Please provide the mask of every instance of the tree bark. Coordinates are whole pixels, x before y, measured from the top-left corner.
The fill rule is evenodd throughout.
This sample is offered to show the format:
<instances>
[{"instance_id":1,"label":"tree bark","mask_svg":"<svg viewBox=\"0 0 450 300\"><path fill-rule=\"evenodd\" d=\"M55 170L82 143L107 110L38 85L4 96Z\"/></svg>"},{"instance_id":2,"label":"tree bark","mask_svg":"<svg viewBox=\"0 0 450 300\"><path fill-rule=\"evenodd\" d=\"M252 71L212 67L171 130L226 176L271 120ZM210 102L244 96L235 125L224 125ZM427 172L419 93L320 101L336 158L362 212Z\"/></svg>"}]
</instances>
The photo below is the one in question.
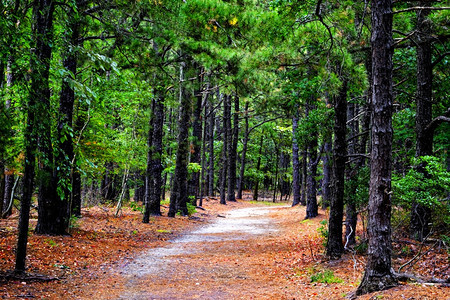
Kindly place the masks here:
<instances>
[{"instance_id":1,"label":"tree bark","mask_svg":"<svg viewBox=\"0 0 450 300\"><path fill-rule=\"evenodd\" d=\"M220 204L226 204L227 180L228 171L229 163L229 152L231 149L231 96L227 95L223 95L223 105L224 109L223 116L223 138L222 157L221 161L222 169L221 173L220 196Z\"/></svg>"},{"instance_id":2,"label":"tree bark","mask_svg":"<svg viewBox=\"0 0 450 300\"><path fill-rule=\"evenodd\" d=\"M244 180L246 161L246 156L248 147L249 133L249 121L248 114L249 102L246 102L245 107L245 126L244 133L243 150L241 156L241 161L240 172L237 189L237 197L238 199L242 199L242 193Z\"/></svg>"},{"instance_id":3,"label":"tree bark","mask_svg":"<svg viewBox=\"0 0 450 300\"><path fill-rule=\"evenodd\" d=\"M211 99L211 107L209 115L208 136L209 137L208 144L208 150L209 154L208 161L208 195L210 196L214 196L214 155L214 139L215 117L215 113L213 103L213 99Z\"/></svg>"},{"instance_id":4,"label":"tree bark","mask_svg":"<svg viewBox=\"0 0 450 300\"><path fill-rule=\"evenodd\" d=\"M264 132L262 132L259 145L259 153L256 168L257 172L259 173L261 165L261 158L263 146L264 136ZM258 200L259 184L259 179L256 179L256 180L253 193L253 200L256 201Z\"/></svg>"},{"instance_id":5,"label":"tree bark","mask_svg":"<svg viewBox=\"0 0 450 300\"><path fill-rule=\"evenodd\" d=\"M176 163L171 194L170 199L170 203L168 215L170 217L174 217L178 211L184 216L188 215L187 205L188 197L187 181L188 175L187 164L188 166L189 142L189 123L191 108L191 95L183 84L184 79L183 66L180 66L180 107L178 127L179 132L177 140L178 142L178 146L176 156Z\"/></svg>"},{"instance_id":6,"label":"tree bark","mask_svg":"<svg viewBox=\"0 0 450 300\"><path fill-rule=\"evenodd\" d=\"M346 157L347 153L346 134L347 110L347 81L344 80L340 93L336 98L334 104L335 112L334 135L333 160L333 169L332 192L330 204L330 212L328 232L328 239L326 251L327 256L333 259L339 259L344 250L342 239L342 228L344 201L345 169Z\"/></svg>"},{"instance_id":7,"label":"tree bark","mask_svg":"<svg viewBox=\"0 0 450 300\"><path fill-rule=\"evenodd\" d=\"M161 159L162 155L163 124L164 118L164 97L158 94L163 93L160 91L155 93L157 98L154 101L152 116L151 133L149 132L152 136L149 140L150 147L147 159L148 159L147 179L146 177L147 185L145 207L143 219L143 223L149 223L150 215L155 216L161 216L160 204L162 189L162 174L163 168Z\"/></svg>"},{"instance_id":8,"label":"tree bark","mask_svg":"<svg viewBox=\"0 0 450 300\"><path fill-rule=\"evenodd\" d=\"M367 263L362 281L355 294L360 295L397 286L397 279L392 271L391 262L392 245L391 240L391 180L392 158L392 139L393 135L392 122L393 99L392 92L392 57L394 48L392 36L392 0L374 0L371 5L372 15L372 35L371 39L372 55L373 92L372 97L372 129L371 170L369 190L369 201L368 232L369 242Z\"/></svg>"},{"instance_id":9,"label":"tree bark","mask_svg":"<svg viewBox=\"0 0 450 300\"><path fill-rule=\"evenodd\" d=\"M203 82L203 77L204 76L200 75L199 87L194 93L195 99L196 99L193 112L192 133L191 149L190 162L192 163L201 164L201 157L202 135L202 118L201 114L202 108L203 96L201 92L201 86ZM196 206L196 200L199 196L200 174L199 172L192 173L188 184L189 188L189 194L192 198L192 204ZM202 73L205 71L201 67L198 72Z\"/></svg>"},{"instance_id":10,"label":"tree bark","mask_svg":"<svg viewBox=\"0 0 450 300\"><path fill-rule=\"evenodd\" d=\"M228 176L227 199L229 201L235 202L236 200L235 194L236 184L236 175L237 153L237 147L239 135L239 120L238 120L240 112L239 105L239 98L236 94L234 97L234 108L235 110L233 116L233 128L231 131L231 116L230 121L229 153ZM228 106L231 114L231 100Z\"/></svg>"},{"instance_id":11,"label":"tree bark","mask_svg":"<svg viewBox=\"0 0 450 300\"><path fill-rule=\"evenodd\" d=\"M433 134L427 131L427 125L431 123L432 119L432 84L433 76L432 55L433 51L430 39L431 31L431 21L426 18L430 12L429 10L420 10L416 11L417 19L416 52L417 68L416 115L416 157L433 155ZM431 208L413 201L411 209L410 230L410 237L415 240L422 241L430 234L431 212ZM418 169L418 171L429 177L425 169L425 165L421 165ZM428 7L429 3L421 0L420 6Z\"/></svg>"},{"instance_id":12,"label":"tree bark","mask_svg":"<svg viewBox=\"0 0 450 300\"><path fill-rule=\"evenodd\" d=\"M25 150L25 156L22 199L19 219L15 269L15 273L24 273L25 269L27 246L30 208L34 185L36 153L37 147L37 134L41 129L36 127L41 121L42 115L38 114L49 100L50 95L49 82L49 73L51 53L51 45L53 38L53 22L54 2L50 0L40 0L34 2L33 11L33 31L32 40L34 44L34 52L31 61L31 83L30 96L28 99L28 110L27 123L24 134Z\"/></svg>"},{"instance_id":13,"label":"tree bark","mask_svg":"<svg viewBox=\"0 0 450 300\"><path fill-rule=\"evenodd\" d=\"M317 173L317 167L318 163L317 158L318 136L318 132L312 132L311 135L311 139L308 145L308 170L306 180L307 195L306 208L306 219L313 218L318 216L317 191L317 183L316 179Z\"/></svg>"},{"instance_id":14,"label":"tree bark","mask_svg":"<svg viewBox=\"0 0 450 300\"><path fill-rule=\"evenodd\" d=\"M293 118L293 141L292 148L293 156L292 154L293 164L293 201L292 206L300 204L301 200L301 186L302 178L300 170L299 152L299 148L296 135L297 135L298 121L299 121L298 112L298 106L296 106Z\"/></svg>"}]
</instances>

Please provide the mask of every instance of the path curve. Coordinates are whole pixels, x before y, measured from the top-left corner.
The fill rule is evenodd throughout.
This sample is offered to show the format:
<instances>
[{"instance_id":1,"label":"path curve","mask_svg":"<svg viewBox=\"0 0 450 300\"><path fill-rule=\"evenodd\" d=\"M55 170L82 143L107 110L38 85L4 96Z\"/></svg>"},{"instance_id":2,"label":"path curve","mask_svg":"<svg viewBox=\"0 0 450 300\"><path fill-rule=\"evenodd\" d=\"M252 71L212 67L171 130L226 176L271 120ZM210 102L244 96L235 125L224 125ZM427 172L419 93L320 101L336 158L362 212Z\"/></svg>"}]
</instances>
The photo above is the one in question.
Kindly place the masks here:
<instances>
[{"instance_id":1,"label":"path curve","mask_svg":"<svg viewBox=\"0 0 450 300\"><path fill-rule=\"evenodd\" d=\"M217 218L214 222L174 239L167 246L147 250L132 261L122 264L119 273L126 278L125 291L118 299L229 299L229 289L234 289L232 285L235 280L247 280L245 273L240 265L232 264L208 263L209 257L234 252L243 252L233 241L250 241L263 236L271 236L277 234L278 227L268 215L272 211L282 207L252 207L232 210Z\"/></svg>"}]
</instances>

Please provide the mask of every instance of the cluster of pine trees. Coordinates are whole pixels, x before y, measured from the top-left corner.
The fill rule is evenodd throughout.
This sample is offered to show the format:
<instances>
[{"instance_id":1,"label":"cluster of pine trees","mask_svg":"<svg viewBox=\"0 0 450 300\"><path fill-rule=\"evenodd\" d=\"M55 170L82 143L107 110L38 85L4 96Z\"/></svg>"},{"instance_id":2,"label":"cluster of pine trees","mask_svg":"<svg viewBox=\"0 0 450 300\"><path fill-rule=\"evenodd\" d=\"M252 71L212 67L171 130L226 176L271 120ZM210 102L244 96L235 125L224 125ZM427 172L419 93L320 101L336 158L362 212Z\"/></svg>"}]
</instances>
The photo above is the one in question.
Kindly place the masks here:
<instances>
[{"instance_id":1,"label":"cluster of pine trees","mask_svg":"<svg viewBox=\"0 0 450 300\"><path fill-rule=\"evenodd\" d=\"M161 215L160 205L166 194L170 193L169 217L188 214L188 203L201 206L203 197L219 195L221 204L243 198L243 190L252 190L254 199L264 196L276 201L293 197L293 205L306 205L307 218L317 217L319 204L330 209L327 255L331 258L341 257L345 248L356 243L355 232L358 213L368 218L369 260L360 293L393 285L396 281L390 267L392 205L409 218L406 225L412 238L423 241L449 227L449 109L448 38L449 9L440 1L377 1L199 0L174 1L170 0L131 1L111 0L31 1L3 0L0 6L0 191L0 213L7 218L15 204L14 199L21 199L16 271L24 272L30 210L37 205L38 217L35 233L61 235L68 233L71 216L80 216L82 206L105 202L117 203L117 209L132 197L143 205L143 222L149 222L150 215ZM343 234L344 208L346 229Z\"/></svg>"}]
</instances>

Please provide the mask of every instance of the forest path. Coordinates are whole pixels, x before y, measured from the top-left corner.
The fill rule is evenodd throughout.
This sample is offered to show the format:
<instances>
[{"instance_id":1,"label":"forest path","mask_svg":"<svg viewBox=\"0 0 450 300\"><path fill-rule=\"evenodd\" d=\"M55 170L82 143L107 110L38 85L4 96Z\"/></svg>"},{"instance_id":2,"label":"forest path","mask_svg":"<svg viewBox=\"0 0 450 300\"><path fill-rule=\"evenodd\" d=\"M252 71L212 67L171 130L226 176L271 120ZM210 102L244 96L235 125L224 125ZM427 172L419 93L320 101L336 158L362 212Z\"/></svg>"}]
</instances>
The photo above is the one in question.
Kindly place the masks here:
<instances>
[{"instance_id":1,"label":"forest path","mask_svg":"<svg viewBox=\"0 0 450 300\"><path fill-rule=\"evenodd\" d=\"M270 283L264 282L259 286L258 273L248 272L249 269L256 268L259 260L255 258L257 246L265 240L275 238L280 232L279 226L275 220L269 216L271 212L282 209L283 207L270 207L249 207L228 211L211 223L181 236L171 241L168 246L147 250L133 261L123 266L120 273L126 280L124 291L118 299L235 299L236 294L245 296L255 295L258 290L267 288ZM249 259L254 262L252 266L245 260ZM268 270L259 270L263 273Z\"/></svg>"}]
</instances>

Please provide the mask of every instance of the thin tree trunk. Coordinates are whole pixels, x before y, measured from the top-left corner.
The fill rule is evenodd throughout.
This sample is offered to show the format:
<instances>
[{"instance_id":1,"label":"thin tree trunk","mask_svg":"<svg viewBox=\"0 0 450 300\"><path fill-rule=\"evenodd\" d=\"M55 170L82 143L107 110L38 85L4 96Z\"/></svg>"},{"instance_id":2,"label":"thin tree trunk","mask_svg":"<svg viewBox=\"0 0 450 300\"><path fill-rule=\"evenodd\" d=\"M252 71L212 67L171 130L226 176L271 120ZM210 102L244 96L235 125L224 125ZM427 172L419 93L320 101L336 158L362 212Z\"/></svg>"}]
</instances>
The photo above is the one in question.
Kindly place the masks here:
<instances>
[{"instance_id":1,"label":"thin tree trunk","mask_svg":"<svg viewBox=\"0 0 450 300\"><path fill-rule=\"evenodd\" d=\"M293 138L292 149L293 155L292 153L293 167L293 185L292 183L293 191L293 201L292 206L300 204L301 196L301 184L302 178L300 170L299 152L299 148L296 135L297 135L298 121L299 121L298 112L298 105L295 109L293 120L293 134L292 132Z\"/></svg>"},{"instance_id":2,"label":"thin tree trunk","mask_svg":"<svg viewBox=\"0 0 450 300\"><path fill-rule=\"evenodd\" d=\"M178 146L176 156L176 163L172 187L168 217L174 217L178 211L184 216L188 215L187 205L188 197L187 183L188 173L187 169L189 149L189 123L191 108L191 96L190 94L183 85L184 78L183 69L183 66L180 67L180 109L178 127L179 132L177 140L178 142Z\"/></svg>"},{"instance_id":3,"label":"thin tree trunk","mask_svg":"<svg viewBox=\"0 0 450 300\"><path fill-rule=\"evenodd\" d=\"M238 199L242 199L242 194L244 178L246 161L246 157L248 145L249 135L249 121L248 114L249 102L246 102L245 109L245 127L244 134L243 149L241 157L240 175L239 176L238 184L237 191L238 189L237 196Z\"/></svg>"},{"instance_id":4,"label":"thin tree trunk","mask_svg":"<svg viewBox=\"0 0 450 300\"><path fill-rule=\"evenodd\" d=\"M333 176L332 195L330 203L330 213L328 231L328 238L326 252L327 256L333 259L340 258L344 249L342 241L342 228L344 201L345 169L345 165L347 152L346 137L347 107L347 81L344 82L339 95L335 100L335 114L334 135L335 137L333 151Z\"/></svg>"},{"instance_id":5,"label":"thin tree trunk","mask_svg":"<svg viewBox=\"0 0 450 300\"><path fill-rule=\"evenodd\" d=\"M228 173L229 161L229 151L231 148L231 141L230 137L231 133L231 96L227 95L223 95L223 104L224 108L223 117L223 140L222 155L221 164L222 166L220 190L220 204L226 204L227 177Z\"/></svg>"},{"instance_id":6,"label":"thin tree trunk","mask_svg":"<svg viewBox=\"0 0 450 300\"><path fill-rule=\"evenodd\" d=\"M208 131L209 133L208 138L209 136L208 145L209 149L208 150L209 154L208 163L208 195L210 196L214 196L214 155L214 138L215 118L215 114L214 109L213 102L211 102L211 107L209 115L209 120ZM210 100L213 101L213 99Z\"/></svg>"},{"instance_id":7,"label":"thin tree trunk","mask_svg":"<svg viewBox=\"0 0 450 300\"><path fill-rule=\"evenodd\" d=\"M308 146L308 171L306 179L307 191L306 214L306 219L313 218L318 216L317 191L317 183L316 179L317 173L317 153L318 141L317 132L312 132L312 138Z\"/></svg>"},{"instance_id":8,"label":"thin tree trunk","mask_svg":"<svg viewBox=\"0 0 450 300\"><path fill-rule=\"evenodd\" d=\"M357 296L375 291L387 289L397 285L397 279L392 271L391 260L392 247L391 240L391 180L392 158L392 139L393 135L392 122L393 99L392 92L392 57L394 49L392 35L392 0L374 0L371 7L372 15L372 35L371 39L372 53L373 90L372 99L372 138L371 161L371 172L369 190L369 217L367 230L369 238L368 257L363 279L356 292Z\"/></svg>"},{"instance_id":9,"label":"thin tree trunk","mask_svg":"<svg viewBox=\"0 0 450 300\"><path fill-rule=\"evenodd\" d=\"M416 157L433 155L433 135L426 131L427 126L432 120L432 82L433 78L432 65L432 55L433 51L430 39L431 31L430 22L427 18L431 11L425 9L417 11L417 45L416 49L417 69L416 121ZM430 233L431 214L431 208L413 201L411 209L410 230L410 237L419 241L423 241ZM425 168L425 163L418 167L419 172L423 173L425 177L429 176ZM421 1L420 5L426 7L431 5L425 1Z\"/></svg>"},{"instance_id":10,"label":"thin tree trunk","mask_svg":"<svg viewBox=\"0 0 450 300\"><path fill-rule=\"evenodd\" d=\"M261 165L261 158L263 146L264 136L264 132L262 132L259 145L259 153L256 168L257 173L259 173ZM259 179L256 179L256 180L253 193L253 200L256 201L258 200L259 184Z\"/></svg>"},{"instance_id":11,"label":"thin tree trunk","mask_svg":"<svg viewBox=\"0 0 450 300\"><path fill-rule=\"evenodd\" d=\"M229 153L228 176L227 201L236 202L235 192L236 186L236 176L237 154L237 147L239 135L239 120L238 120L240 112L239 105L239 97L236 95L234 98L234 109L235 109L233 117L233 128L231 132L231 115L230 118L230 122ZM231 114L231 100L228 106Z\"/></svg>"},{"instance_id":12,"label":"thin tree trunk","mask_svg":"<svg viewBox=\"0 0 450 300\"><path fill-rule=\"evenodd\" d=\"M304 206L306 206L306 196L307 190L306 186L307 170L307 144L306 146L305 144L304 149L302 152L302 157L301 168L302 172L301 191L300 204Z\"/></svg>"}]
</instances>

